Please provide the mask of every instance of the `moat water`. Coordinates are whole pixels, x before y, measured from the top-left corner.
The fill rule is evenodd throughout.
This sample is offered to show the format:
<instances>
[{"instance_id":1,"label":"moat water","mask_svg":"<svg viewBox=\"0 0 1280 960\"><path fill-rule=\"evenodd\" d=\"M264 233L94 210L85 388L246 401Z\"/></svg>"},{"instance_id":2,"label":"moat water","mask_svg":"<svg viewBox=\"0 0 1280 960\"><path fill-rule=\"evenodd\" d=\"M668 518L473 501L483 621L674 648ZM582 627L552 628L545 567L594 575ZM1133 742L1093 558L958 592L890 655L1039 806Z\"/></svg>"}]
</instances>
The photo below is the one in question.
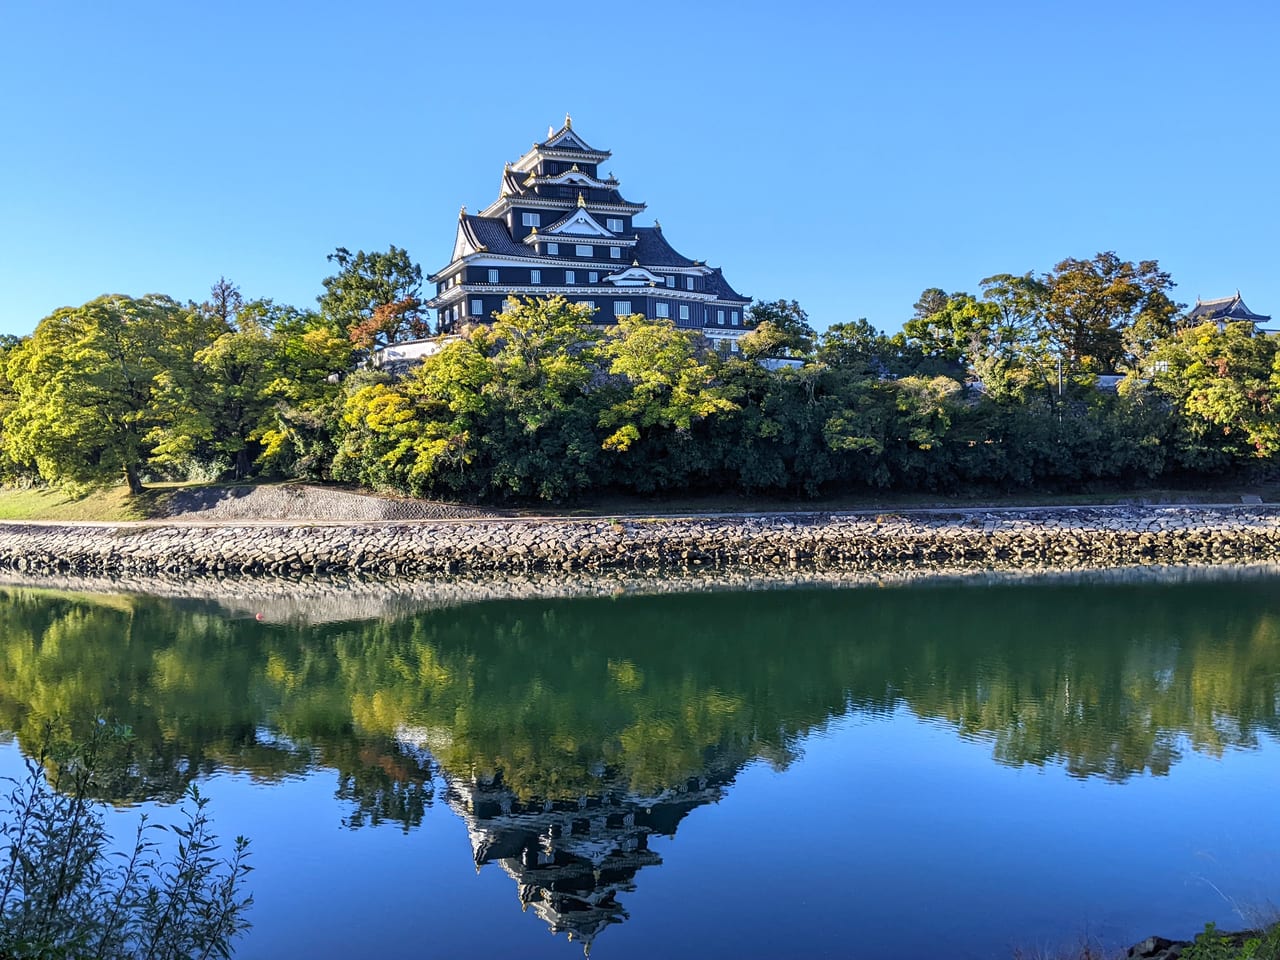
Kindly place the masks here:
<instances>
[{"instance_id":1,"label":"moat water","mask_svg":"<svg viewBox=\"0 0 1280 960\"><path fill-rule=\"evenodd\" d=\"M126 837L142 811L166 823L187 785L199 783L221 836L252 838L253 931L238 946L238 958L399 956L642 957L1001 957L1090 940L1121 947L1152 933L1190 935L1207 920L1229 928L1280 900L1280 578L1226 573L1213 578L1046 580L475 603L372 619L272 622L217 603L0 589L0 775L16 774L51 722L54 739L76 740L102 717L130 725L135 738L110 752L100 776L114 834Z\"/></svg>"}]
</instances>

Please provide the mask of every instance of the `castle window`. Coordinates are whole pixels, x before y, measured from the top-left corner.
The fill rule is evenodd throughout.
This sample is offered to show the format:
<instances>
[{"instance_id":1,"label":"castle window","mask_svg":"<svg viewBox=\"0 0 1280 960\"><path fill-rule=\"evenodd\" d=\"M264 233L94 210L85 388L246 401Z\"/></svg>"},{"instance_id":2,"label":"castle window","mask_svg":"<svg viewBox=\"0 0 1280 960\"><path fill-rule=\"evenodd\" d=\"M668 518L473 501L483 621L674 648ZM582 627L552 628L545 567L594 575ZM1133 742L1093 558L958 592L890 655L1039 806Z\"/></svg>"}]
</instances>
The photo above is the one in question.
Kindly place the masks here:
<instances>
[{"instance_id":1,"label":"castle window","mask_svg":"<svg viewBox=\"0 0 1280 960\"><path fill-rule=\"evenodd\" d=\"M561 186L557 188L559 197L572 197L575 195L572 187L565 186Z\"/></svg>"},{"instance_id":2,"label":"castle window","mask_svg":"<svg viewBox=\"0 0 1280 960\"><path fill-rule=\"evenodd\" d=\"M580 257L592 257L594 252L592 245L576 245L576 255Z\"/></svg>"},{"instance_id":3,"label":"castle window","mask_svg":"<svg viewBox=\"0 0 1280 960\"><path fill-rule=\"evenodd\" d=\"M593 310L597 308L594 300L588 300L583 302L585 306Z\"/></svg>"},{"instance_id":4,"label":"castle window","mask_svg":"<svg viewBox=\"0 0 1280 960\"><path fill-rule=\"evenodd\" d=\"M674 275L667 275L665 279L666 285L669 288L674 288L676 279Z\"/></svg>"},{"instance_id":5,"label":"castle window","mask_svg":"<svg viewBox=\"0 0 1280 960\"><path fill-rule=\"evenodd\" d=\"M737 340L730 340L730 348L731 352L735 353L739 352L739 346Z\"/></svg>"},{"instance_id":6,"label":"castle window","mask_svg":"<svg viewBox=\"0 0 1280 960\"><path fill-rule=\"evenodd\" d=\"M599 273L592 270L589 274L589 282L594 284L599 282Z\"/></svg>"},{"instance_id":7,"label":"castle window","mask_svg":"<svg viewBox=\"0 0 1280 960\"><path fill-rule=\"evenodd\" d=\"M624 224L622 219L610 218L606 222L607 228L610 232L617 233L621 232L624 228Z\"/></svg>"},{"instance_id":8,"label":"castle window","mask_svg":"<svg viewBox=\"0 0 1280 960\"><path fill-rule=\"evenodd\" d=\"M610 248L610 257L612 258L619 259L621 256L621 248L615 246Z\"/></svg>"},{"instance_id":9,"label":"castle window","mask_svg":"<svg viewBox=\"0 0 1280 960\"><path fill-rule=\"evenodd\" d=\"M731 324L737 326L740 322L740 317L739 312L735 310L731 312Z\"/></svg>"},{"instance_id":10,"label":"castle window","mask_svg":"<svg viewBox=\"0 0 1280 960\"><path fill-rule=\"evenodd\" d=\"M499 283L499 273L498 269L488 269L488 283Z\"/></svg>"},{"instance_id":11,"label":"castle window","mask_svg":"<svg viewBox=\"0 0 1280 960\"><path fill-rule=\"evenodd\" d=\"M540 215L537 213L532 213L526 212L522 214L522 225L528 227L536 227L540 226Z\"/></svg>"},{"instance_id":12,"label":"castle window","mask_svg":"<svg viewBox=\"0 0 1280 960\"><path fill-rule=\"evenodd\" d=\"M484 315L484 309L483 300L479 299L472 299L470 305L470 312L472 316L480 317Z\"/></svg>"},{"instance_id":13,"label":"castle window","mask_svg":"<svg viewBox=\"0 0 1280 960\"><path fill-rule=\"evenodd\" d=\"M541 284L541 271L537 269L532 269L530 272L530 284Z\"/></svg>"},{"instance_id":14,"label":"castle window","mask_svg":"<svg viewBox=\"0 0 1280 960\"><path fill-rule=\"evenodd\" d=\"M628 316L632 313L630 301L614 301L613 306L613 312L616 317Z\"/></svg>"},{"instance_id":15,"label":"castle window","mask_svg":"<svg viewBox=\"0 0 1280 960\"><path fill-rule=\"evenodd\" d=\"M690 318L690 307L686 304L681 304L679 307L679 319L688 321Z\"/></svg>"},{"instance_id":16,"label":"castle window","mask_svg":"<svg viewBox=\"0 0 1280 960\"><path fill-rule=\"evenodd\" d=\"M716 311L717 321L718 325L725 325L725 312L723 309L719 309Z\"/></svg>"},{"instance_id":17,"label":"castle window","mask_svg":"<svg viewBox=\"0 0 1280 960\"><path fill-rule=\"evenodd\" d=\"M695 287L695 281L694 277L690 276L686 278L686 289L692 291Z\"/></svg>"},{"instance_id":18,"label":"castle window","mask_svg":"<svg viewBox=\"0 0 1280 960\"><path fill-rule=\"evenodd\" d=\"M546 253L549 255L559 255L559 250L558 243L548 243L546 247Z\"/></svg>"},{"instance_id":19,"label":"castle window","mask_svg":"<svg viewBox=\"0 0 1280 960\"><path fill-rule=\"evenodd\" d=\"M655 305L655 316L661 318L669 318L669 305L665 302L657 302Z\"/></svg>"},{"instance_id":20,"label":"castle window","mask_svg":"<svg viewBox=\"0 0 1280 960\"><path fill-rule=\"evenodd\" d=\"M576 282L575 275L575 271L571 270L565 270L565 285L572 285Z\"/></svg>"}]
</instances>

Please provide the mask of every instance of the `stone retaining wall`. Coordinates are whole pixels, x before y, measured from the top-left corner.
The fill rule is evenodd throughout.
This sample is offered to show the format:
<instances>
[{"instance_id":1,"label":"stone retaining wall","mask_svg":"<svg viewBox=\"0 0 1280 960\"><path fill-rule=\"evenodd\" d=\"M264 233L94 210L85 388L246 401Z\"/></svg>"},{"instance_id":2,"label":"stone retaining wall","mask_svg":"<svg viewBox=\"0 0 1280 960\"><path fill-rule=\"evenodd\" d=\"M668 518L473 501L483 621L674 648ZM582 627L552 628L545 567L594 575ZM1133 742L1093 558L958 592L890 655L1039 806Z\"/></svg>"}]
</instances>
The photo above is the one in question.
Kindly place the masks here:
<instances>
[{"instance_id":1,"label":"stone retaining wall","mask_svg":"<svg viewBox=\"0 0 1280 960\"><path fill-rule=\"evenodd\" d=\"M294 576L307 573L412 576L465 572L561 570L589 571L783 567L845 570L1091 568L1144 563L1268 562L1280 556L1280 508L1260 507L1106 507L836 515L827 514L602 520L549 519L295 525L281 524L68 524L14 523L0 525L0 568L28 573L216 575L220 574Z\"/></svg>"}]
</instances>

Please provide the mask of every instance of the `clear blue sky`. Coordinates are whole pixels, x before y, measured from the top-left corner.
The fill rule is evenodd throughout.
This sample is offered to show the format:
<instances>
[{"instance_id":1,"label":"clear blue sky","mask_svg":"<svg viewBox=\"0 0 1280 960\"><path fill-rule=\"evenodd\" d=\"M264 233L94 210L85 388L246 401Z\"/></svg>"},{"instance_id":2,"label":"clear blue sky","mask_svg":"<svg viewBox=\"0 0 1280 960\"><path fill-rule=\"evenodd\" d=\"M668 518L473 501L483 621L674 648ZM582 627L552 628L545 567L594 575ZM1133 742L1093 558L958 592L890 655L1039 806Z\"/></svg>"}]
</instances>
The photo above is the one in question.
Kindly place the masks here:
<instances>
[{"instance_id":1,"label":"clear blue sky","mask_svg":"<svg viewBox=\"0 0 1280 960\"><path fill-rule=\"evenodd\" d=\"M1156 259L1175 276L1179 301L1242 292L1251 309L1280 318L1280 8L1267 0L1004 2L539 4L524 2L209 3L0 1L0 332L26 333L51 310L108 292L202 299L222 274L248 295L313 306L331 249L406 247L428 273L448 261L459 205L476 211L496 197L502 168L571 112L582 136L615 154L608 165L682 253L723 267L731 283L754 298L796 298L819 327L860 317L896 331L925 286L971 291L990 273L1048 269L1059 259L1111 249L1128 259Z\"/></svg>"}]
</instances>

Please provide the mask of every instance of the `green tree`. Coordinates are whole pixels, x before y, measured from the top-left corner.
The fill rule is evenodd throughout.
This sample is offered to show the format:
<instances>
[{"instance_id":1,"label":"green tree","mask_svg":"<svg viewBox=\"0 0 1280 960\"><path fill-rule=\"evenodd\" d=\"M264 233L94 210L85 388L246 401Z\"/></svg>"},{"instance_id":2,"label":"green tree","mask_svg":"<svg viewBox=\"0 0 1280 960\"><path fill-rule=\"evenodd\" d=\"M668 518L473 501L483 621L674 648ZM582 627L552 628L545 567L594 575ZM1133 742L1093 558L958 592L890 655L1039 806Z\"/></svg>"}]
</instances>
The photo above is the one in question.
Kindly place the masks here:
<instances>
[{"instance_id":1,"label":"green tree","mask_svg":"<svg viewBox=\"0 0 1280 960\"><path fill-rule=\"evenodd\" d=\"M677 329L670 320L650 321L639 315L619 319L618 325L610 330L603 347L610 374L624 378L628 388L622 397L603 411L600 420L601 426L614 431L603 441L604 448L624 453L647 431L689 430L695 421L738 408L727 397L724 387L717 384L711 356L700 348L696 334Z\"/></svg>"},{"instance_id":2,"label":"green tree","mask_svg":"<svg viewBox=\"0 0 1280 960\"><path fill-rule=\"evenodd\" d=\"M845 369L859 375L883 378L904 376L918 369L924 356L915 344L909 344L905 334L887 335L862 318L848 323L836 323L822 333L815 354L817 360L830 366Z\"/></svg>"},{"instance_id":3,"label":"green tree","mask_svg":"<svg viewBox=\"0 0 1280 960\"><path fill-rule=\"evenodd\" d=\"M946 376L905 378L894 383L895 414L893 425L893 438L886 452L896 476L903 485L913 489L947 489L955 483L956 475L951 460L953 419L963 408L963 387L958 381Z\"/></svg>"},{"instance_id":4,"label":"green tree","mask_svg":"<svg viewBox=\"0 0 1280 960\"><path fill-rule=\"evenodd\" d=\"M425 336L429 330L422 299L422 271L405 250L392 245L387 252L366 253L362 250L353 255L345 248L340 247L326 257L338 266L338 273L322 280L325 292L319 297L322 318L338 327L358 347L371 348L401 339Z\"/></svg>"},{"instance_id":5,"label":"green tree","mask_svg":"<svg viewBox=\"0 0 1280 960\"><path fill-rule=\"evenodd\" d=\"M425 453L424 446L435 439L434 431L421 421L412 401L399 385L388 383L384 376L376 375L376 382L369 382L363 377L352 380L343 404L342 422L344 426L333 465L335 477L378 489L399 489L420 492L421 488L412 482L417 477L430 474L433 458L428 456L420 460L415 454Z\"/></svg>"},{"instance_id":6,"label":"green tree","mask_svg":"<svg viewBox=\"0 0 1280 960\"><path fill-rule=\"evenodd\" d=\"M18 404L18 395L9 377L8 368L10 359L23 340L17 336L5 334L0 336L0 483L9 484L31 475L35 472L24 463L15 459L10 450L10 446L4 439L4 424Z\"/></svg>"},{"instance_id":7,"label":"green tree","mask_svg":"<svg viewBox=\"0 0 1280 960\"><path fill-rule=\"evenodd\" d=\"M223 276L211 287L210 299L201 305L202 312L221 321L222 326L228 329L232 329L237 326L239 317L246 305L238 286Z\"/></svg>"},{"instance_id":8,"label":"green tree","mask_svg":"<svg viewBox=\"0 0 1280 960\"><path fill-rule=\"evenodd\" d=\"M355 382L346 399L342 416L346 430L334 465L336 476L403 489L455 496L561 499L590 486L602 470L597 406L589 388L599 369L596 342L601 334L591 326L592 308L558 298L517 300L489 326L479 326L466 337L452 343L397 382Z\"/></svg>"},{"instance_id":9,"label":"green tree","mask_svg":"<svg viewBox=\"0 0 1280 960\"><path fill-rule=\"evenodd\" d=\"M1084 365L1104 373L1118 369L1126 357L1125 343L1135 329L1141 340L1168 330L1179 308L1167 295L1174 285L1170 274L1160 269L1157 261L1123 261L1113 252L1098 253L1092 260L1064 259L1042 278L1043 294L1039 307L1041 333L1048 350L1074 365Z\"/></svg>"},{"instance_id":10,"label":"green tree","mask_svg":"<svg viewBox=\"0 0 1280 960\"><path fill-rule=\"evenodd\" d=\"M85 485L105 484L123 476L134 494L142 490L141 473L153 449L149 438L159 419L155 399L160 375L190 366L194 354L210 341L210 323L198 313L158 294L137 299L110 294L76 308L62 308L40 322L31 338L13 351L7 370L18 400L6 419L5 444L12 459L35 464L41 476L51 482Z\"/></svg>"},{"instance_id":11,"label":"green tree","mask_svg":"<svg viewBox=\"0 0 1280 960\"><path fill-rule=\"evenodd\" d=\"M738 341L744 354L752 358L805 358L812 353L817 333L809 322L807 314L796 301L780 300L770 302L756 301L747 312L747 320L752 330Z\"/></svg>"},{"instance_id":12,"label":"green tree","mask_svg":"<svg viewBox=\"0 0 1280 960\"><path fill-rule=\"evenodd\" d=\"M850 488L882 485L888 480L883 455L891 417L891 392L884 383L851 370L814 364L797 369L785 368L770 372L753 362L733 359L726 364L723 375L731 397L741 409L726 420L735 429L723 456L733 482L741 489L753 492L773 490L812 497L831 487Z\"/></svg>"},{"instance_id":13,"label":"green tree","mask_svg":"<svg viewBox=\"0 0 1280 960\"><path fill-rule=\"evenodd\" d=\"M924 320L945 308L950 297L943 289L936 287L932 287L924 289L913 306L912 320Z\"/></svg>"},{"instance_id":14,"label":"green tree","mask_svg":"<svg viewBox=\"0 0 1280 960\"><path fill-rule=\"evenodd\" d=\"M153 434L158 441L151 462L182 466L200 460L229 464L235 480L248 478L259 447L255 438L271 426L274 403L266 388L273 380L269 365L276 345L265 329L249 324L225 333L195 354L189 376L180 379L167 373L162 376L161 407L167 411L166 423Z\"/></svg>"},{"instance_id":15,"label":"green tree","mask_svg":"<svg viewBox=\"0 0 1280 960\"><path fill-rule=\"evenodd\" d=\"M601 444L596 432L598 415L588 389L599 367L597 343L601 334L591 323L595 311L586 305L568 303L563 297L517 300L497 316L491 328L478 330L476 336L489 342L495 375L485 391L494 412L484 438L493 467L492 485L496 494L559 500L590 486L601 467Z\"/></svg>"},{"instance_id":16,"label":"green tree","mask_svg":"<svg viewBox=\"0 0 1280 960\"><path fill-rule=\"evenodd\" d=\"M975 358L980 377L991 395L999 399L1025 400L1030 392L1037 391L1049 397L1056 389L1057 357L1052 355L1044 341L1041 322L1042 305L1047 294L1046 284L1029 272L1023 275L997 274L980 280L983 301L998 311L992 348Z\"/></svg>"},{"instance_id":17,"label":"green tree","mask_svg":"<svg viewBox=\"0 0 1280 960\"><path fill-rule=\"evenodd\" d=\"M246 311L261 326L270 329L271 346L264 359L268 379L262 391L271 403L264 422L249 436L262 447L258 461L267 472L277 476L323 478L328 475L341 428L342 379L353 367L352 344L337 326L313 312L274 304L270 301L257 301L246 306Z\"/></svg>"},{"instance_id":18,"label":"green tree","mask_svg":"<svg viewBox=\"0 0 1280 960\"><path fill-rule=\"evenodd\" d=\"M908 341L917 344L925 359L934 361L930 373L944 373L962 377L972 367L975 357L981 355L994 341L998 320L998 311L990 304L976 299L966 293L956 293L947 297L933 313L907 321L904 325L904 333Z\"/></svg>"},{"instance_id":19,"label":"green tree","mask_svg":"<svg viewBox=\"0 0 1280 960\"><path fill-rule=\"evenodd\" d=\"M190 475L194 469L212 469L217 476L229 469L237 481L248 477L259 449L256 437L269 426L274 402L266 387L274 379L270 361L278 343L271 335L277 310L270 301L245 302L234 284L222 277L212 288L210 300L198 308L217 337L193 355L192 363L161 372L157 400L161 422L150 437L155 441L152 464Z\"/></svg>"},{"instance_id":20,"label":"green tree","mask_svg":"<svg viewBox=\"0 0 1280 960\"><path fill-rule=\"evenodd\" d=\"M1280 342L1275 337L1254 335L1251 323L1233 323L1220 330L1214 322L1181 331L1158 345L1151 355L1153 388L1173 403L1180 419L1176 450L1182 466L1199 470L1214 470L1280 453Z\"/></svg>"}]
</instances>

